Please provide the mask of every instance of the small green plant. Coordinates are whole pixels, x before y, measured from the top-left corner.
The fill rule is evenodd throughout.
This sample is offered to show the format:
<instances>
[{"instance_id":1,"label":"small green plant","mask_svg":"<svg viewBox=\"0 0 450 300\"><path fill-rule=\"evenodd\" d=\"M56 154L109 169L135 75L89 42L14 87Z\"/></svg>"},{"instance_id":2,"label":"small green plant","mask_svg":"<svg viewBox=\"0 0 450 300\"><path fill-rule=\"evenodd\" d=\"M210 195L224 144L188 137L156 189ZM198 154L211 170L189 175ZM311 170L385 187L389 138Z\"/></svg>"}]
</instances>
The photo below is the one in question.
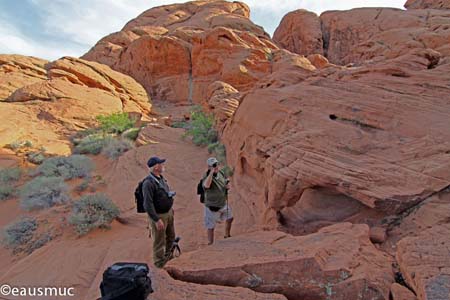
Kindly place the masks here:
<instances>
[{"instance_id":1,"label":"small green plant","mask_svg":"<svg viewBox=\"0 0 450 300\"><path fill-rule=\"evenodd\" d=\"M89 176L94 166L92 161L89 157L82 155L75 154L67 157L62 156L47 158L37 169L36 174L38 174L49 177L62 177L66 180L76 178L80 178Z\"/></svg>"},{"instance_id":2,"label":"small green plant","mask_svg":"<svg viewBox=\"0 0 450 300\"><path fill-rule=\"evenodd\" d=\"M69 200L68 191L68 187L63 178L59 177L50 177L40 176L35 178L23 186L20 190L21 205L24 210L36 210L49 208L57 204L64 203Z\"/></svg>"},{"instance_id":3,"label":"small green plant","mask_svg":"<svg viewBox=\"0 0 450 300\"><path fill-rule=\"evenodd\" d=\"M94 134L85 137L80 140L76 145L74 149L74 153L77 154L92 154L96 155L100 153L107 142L108 143L112 138L112 137L107 135L101 134Z\"/></svg>"},{"instance_id":4,"label":"small green plant","mask_svg":"<svg viewBox=\"0 0 450 300\"><path fill-rule=\"evenodd\" d=\"M22 174L22 170L18 167L14 167L12 168L8 168L0 169L0 182L6 183L9 182L18 181L20 178Z\"/></svg>"},{"instance_id":5,"label":"small green plant","mask_svg":"<svg viewBox=\"0 0 450 300\"><path fill-rule=\"evenodd\" d=\"M108 115L101 115L96 117L96 118L100 125L100 129L105 133L121 134L128 129L132 128L134 126L135 120L130 117L127 113L122 113L115 113Z\"/></svg>"},{"instance_id":6,"label":"small green plant","mask_svg":"<svg viewBox=\"0 0 450 300\"><path fill-rule=\"evenodd\" d=\"M2 243L6 248L11 249L15 252L21 247L25 245L31 241L33 237L34 233L38 229L38 224L35 218L25 217L20 220L6 226L3 231L3 236Z\"/></svg>"},{"instance_id":7,"label":"small green plant","mask_svg":"<svg viewBox=\"0 0 450 300\"><path fill-rule=\"evenodd\" d=\"M102 154L113 160L116 159L126 152L133 148L134 146L133 144L130 140L126 139L112 139L105 145L102 151Z\"/></svg>"},{"instance_id":8,"label":"small green plant","mask_svg":"<svg viewBox=\"0 0 450 300\"><path fill-rule=\"evenodd\" d=\"M43 151L35 151L27 153L27 160L32 163L38 165L42 164L46 157Z\"/></svg>"},{"instance_id":9,"label":"small green plant","mask_svg":"<svg viewBox=\"0 0 450 300\"><path fill-rule=\"evenodd\" d=\"M21 140L17 140L19 141L15 141L7 145L6 144L6 148L8 148L15 151L24 148L29 148L33 146L33 144L32 142L28 140L23 141Z\"/></svg>"},{"instance_id":10,"label":"small green plant","mask_svg":"<svg viewBox=\"0 0 450 300\"><path fill-rule=\"evenodd\" d=\"M185 136L190 136L195 145L200 146L206 146L210 144L218 141L218 135L217 131L213 128L214 122L214 118L212 114L207 114L201 110L201 107L195 107L191 113L191 121L190 128L186 131Z\"/></svg>"},{"instance_id":11,"label":"small green plant","mask_svg":"<svg viewBox=\"0 0 450 300\"><path fill-rule=\"evenodd\" d=\"M112 221L119 216L120 212L116 205L104 194L93 194L84 196L74 203L73 207L73 211L69 219L69 223L73 225L77 233L81 236L96 228L109 228Z\"/></svg>"},{"instance_id":12,"label":"small green plant","mask_svg":"<svg viewBox=\"0 0 450 300\"><path fill-rule=\"evenodd\" d=\"M130 128L122 133L121 137L124 138L134 141L136 140L142 128Z\"/></svg>"}]
</instances>

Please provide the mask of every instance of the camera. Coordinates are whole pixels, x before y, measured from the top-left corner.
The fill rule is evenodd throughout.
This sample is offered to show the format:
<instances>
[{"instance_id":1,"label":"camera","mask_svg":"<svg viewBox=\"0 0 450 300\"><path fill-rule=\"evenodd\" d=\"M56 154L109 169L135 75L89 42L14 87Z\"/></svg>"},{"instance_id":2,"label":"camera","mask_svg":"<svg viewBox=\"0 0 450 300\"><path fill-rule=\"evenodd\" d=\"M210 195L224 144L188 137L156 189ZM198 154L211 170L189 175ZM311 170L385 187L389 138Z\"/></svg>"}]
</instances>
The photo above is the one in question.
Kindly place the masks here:
<instances>
[{"instance_id":1,"label":"camera","mask_svg":"<svg viewBox=\"0 0 450 300\"><path fill-rule=\"evenodd\" d=\"M214 168L216 168L218 164L216 163L215 163L211 166Z\"/></svg>"},{"instance_id":2,"label":"camera","mask_svg":"<svg viewBox=\"0 0 450 300\"><path fill-rule=\"evenodd\" d=\"M176 194L176 192L174 191L170 191L167 193L169 198L171 198L175 196Z\"/></svg>"}]
</instances>

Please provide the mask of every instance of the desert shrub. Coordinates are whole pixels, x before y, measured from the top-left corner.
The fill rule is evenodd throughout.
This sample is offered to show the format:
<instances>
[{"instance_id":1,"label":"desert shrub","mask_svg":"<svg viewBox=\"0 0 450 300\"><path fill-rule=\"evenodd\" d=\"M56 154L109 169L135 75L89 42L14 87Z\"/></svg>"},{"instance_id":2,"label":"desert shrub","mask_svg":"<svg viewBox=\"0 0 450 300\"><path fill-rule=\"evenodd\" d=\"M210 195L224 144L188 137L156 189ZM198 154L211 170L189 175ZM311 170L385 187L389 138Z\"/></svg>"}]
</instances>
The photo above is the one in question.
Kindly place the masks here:
<instances>
[{"instance_id":1,"label":"desert shrub","mask_svg":"<svg viewBox=\"0 0 450 300\"><path fill-rule=\"evenodd\" d=\"M189 127L186 132L185 136L190 136L195 145L202 146L206 146L210 144L218 141L218 135L217 131L213 128L214 122L214 118L212 114L207 114L201 110L201 108L197 107L192 110L191 115L191 122Z\"/></svg>"},{"instance_id":2,"label":"desert shrub","mask_svg":"<svg viewBox=\"0 0 450 300\"><path fill-rule=\"evenodd\" d=\"M42 164L46 157L44 153L45 152L37 151L32 151L34 152L29 152L27 155L27 160L32 163L38 165Z\"/></svg>"},{"instance_id":3,"label":"desert shrub","mask_svg":"<svg viewBox=\"0 0 450 300\"><path fill-rule=\"evenodd\" d=\"M8 168L0 169L0 182L1 182L5 183L19 180L22 174L22 170L21 169L17 167L12 167L14 168Z\"/></svg>"},{"instance_id":4,"label":"desert shrub","mask_svg":"<svg viewBox=\"0 0 450 300\"><path fill-rule=\"evenodd\" d=\"M116 159L121 156L121 155L134 147L133 143L130 140L126 139L112 139L105 145L101 153L111 159Z\"/></svg>"},{"instance_id":5,"label":"desert shrub","mask_svg":"<svg viewBox=\"0 0 450 300\"><path fill-rule=\"evenodd\" d=\"M86 191L89 187L91 178L89 177L85 177L81 183L75 187L75 189L77 192L81 192Z\"/></svg>"},{"instance_id":6,"label":"desert shrub","mask_svg":"<svg viewBox=\"0 0 450 300\"><path fill-rule=\"evenodd\" d=\"M120 134L134 126L135 120L130 117L127 113L114 113L109 115L101 115L96 117L97 121L99 122L99 126L102 131L106 133Z\"/></svg>"},{"instance_id":7,"label":"desert shrub","mask_svg":"<svg viewBox=\"0 0 450 300\"><path fill-rule=\"evenodd\" d=\"M14 195L14 191L15 191L13 187L7 184L3 183L1 184L0 185L0 201L6 200L7 199L13 195Z\"/></svg>"},{"instance_id":8,"label":"desert shrub","mask_svg":"<svg viewBox=\"0 0 450 300\"><path fill-rule=\"evenodd\" d=\"M49 177L62 177L67 180L74 178L80 178L89 176L94 166L92 160L86 156L82 155L75 154L67 157L63 156L52 157L45 160L37 169L36 174L40 174Z\"/></svg>"},{"instance_id":9,"label":"desert shrub","mask_svg":"<svg viewBox=\"0 0 450 300\"><path fill-rule=\"evenodd\" d=\"M46 232L42 234L34 239L33 240L24 250L27 254L29 254L33 252L33 251L42 247L52 240L53 238L53 236L48 232Z\"/></svg>"},{"instance_id":10,"label":"desert shrub","mask_svg":"<svg viewBox=\"0 0 450 300\"><path fill-rule=\"evenodd\" d=\"M67 195L68 187L67 185L61 177L51 177L39 176L24 185L20 190L21 205L24 209L28 210L43 209L51 207L57 204L63 203L69 201L69 196Z\"/></svg>"},{"instance_id":11,"label":"desert shrub","mask_svg":"<svg viewBox=\"0 0 450 300\"><path fill-rule=\"evenodd\" d=\"M138 136L140 131L143 128L130 128L122 133L122 138L125 138L134 141L136 140Z\"/></svg>"},{"instance_id":12,"label":"desert shrub","mask_svg":"<svg viewBox=\"0 0 450 300\"><path fill-rule=\"evenodd\" d=\"M70 224L74 226L76 231L79 235L83 235L96 228L109 228L112 221L119 216L120 212L116 205L104 194L93 194L84 196L74 203L73 207L73 211L69 219Z\"/></svg>"},{"instance_id":13,"label":"desert shrub","mask_svg":"<svg viewBox=\"0 0 450 300\"><path fill-rule=\"evenodd\" d=\"M37 222L35 218L25 217L20 220L8 225L4 228L3 233L2 244L7 248L15 250L31 241L33 237L34 233L38 227Z\"/></svg>"},{"instance_id":14,"label":"desert shrub","mask_svg":"<svg viewBox=\"0 0 450 300\"><path fill-rule=\"evenodd\" d=\"M6 148L8 148L12 150L18 150L22 148L29 148L33 146L33 144L31 141L27 140L23 141L20 140L16 141L15 141L7 145Z\"/></svg>"},{"instance_id":15,"label":"desert shrub","mask_svg":"<svg viewBox=\"0 0 450 300\"><path fill-rule=\"evenodd\" d=\"M90 135L83 138L76 145L74 149L74 153L77 154L92 154L96 155L100 153L107 142L111 140L113 138L112 137L101 134L93 134L95 135Z\"/></svg>"},{"instance_id":16,"label":"desert shrub","mask_svg":"<svg viewBox=\"0 0 450 300\"><path fill-rule=\"evenodd\" d=\"M189 123L185 121L176 121L172 123L171 127L175 128L179 128L188 129L189 127Z\"/></svg>"}]
</instances>

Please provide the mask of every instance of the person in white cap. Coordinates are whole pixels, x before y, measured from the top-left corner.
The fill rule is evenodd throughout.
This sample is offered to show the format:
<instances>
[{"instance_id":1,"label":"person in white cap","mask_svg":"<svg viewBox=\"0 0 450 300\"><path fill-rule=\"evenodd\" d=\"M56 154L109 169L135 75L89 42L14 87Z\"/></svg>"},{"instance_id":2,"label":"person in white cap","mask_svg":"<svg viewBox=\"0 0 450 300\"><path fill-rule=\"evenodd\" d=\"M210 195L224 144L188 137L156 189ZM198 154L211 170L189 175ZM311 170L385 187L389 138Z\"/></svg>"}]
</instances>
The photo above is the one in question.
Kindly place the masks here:
<instances>
[{"instance_id":1,"label":"person in white cap","mask_svg":"<svg viewBox=\"0 0 450 300\"><path fill-rule=\"evenodd\" d=\"M205 199L204 203L205 205L204 224L207 229L208 245L214 244L214 231L216 223L222 221L226 221L225 230L225 238L231 237L231 227L233 220L232 211L228 204L228 197L229 181L221 170L219 170L219 161L214 157L212 157L207 160L208 170L203 178L202 182L205 193Z\"/></svg>"}]
</instances>

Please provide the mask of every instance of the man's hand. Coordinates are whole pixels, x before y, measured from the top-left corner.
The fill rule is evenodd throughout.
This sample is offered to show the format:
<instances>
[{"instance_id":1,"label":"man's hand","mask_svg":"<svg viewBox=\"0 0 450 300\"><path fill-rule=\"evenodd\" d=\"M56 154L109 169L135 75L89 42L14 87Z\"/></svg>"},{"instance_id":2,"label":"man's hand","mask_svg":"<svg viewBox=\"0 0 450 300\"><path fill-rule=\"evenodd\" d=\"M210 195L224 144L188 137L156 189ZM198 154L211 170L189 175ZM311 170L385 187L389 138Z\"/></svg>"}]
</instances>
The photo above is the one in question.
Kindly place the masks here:
<instances>
[{"instance_id":1,"label":"man's hand","mask_svg":"<svg viewBox=\"0 0 450 300\"><path fill-rule=\"evenodd\" d=\"M158 231L160 231L164 230L164 224L162 220L160 218L156 223L156 227Z\"/></svg>"}]
</instances>

